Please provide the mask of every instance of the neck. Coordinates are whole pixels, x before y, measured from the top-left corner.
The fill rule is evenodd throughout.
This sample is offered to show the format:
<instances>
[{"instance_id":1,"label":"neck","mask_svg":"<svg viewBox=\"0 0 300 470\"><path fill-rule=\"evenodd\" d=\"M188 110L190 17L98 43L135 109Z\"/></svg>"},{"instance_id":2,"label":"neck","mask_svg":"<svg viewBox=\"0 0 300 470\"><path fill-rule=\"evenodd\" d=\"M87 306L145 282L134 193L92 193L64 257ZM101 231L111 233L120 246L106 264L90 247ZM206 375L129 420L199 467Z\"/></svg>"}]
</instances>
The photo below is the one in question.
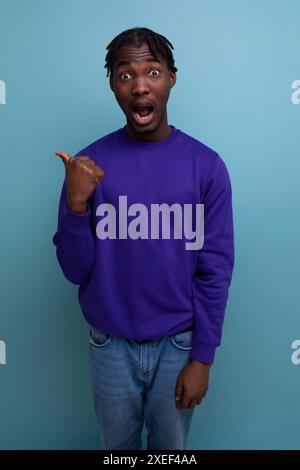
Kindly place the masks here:
<instances>
[{"instance_id":1,"label":"neck","mask_svg":"<svg viewBox=\"0 0 300 470\"><path fill-rule=\"evenodd\" d=\"M172 128L168 125L166 112L163 119L160 123L157 128L149 131L140 132L136 131L127 119L126 131L127 135L132 138L137 140L153 142L158 141L164 140L172 132Z\"/></svg>"}]
</instances>

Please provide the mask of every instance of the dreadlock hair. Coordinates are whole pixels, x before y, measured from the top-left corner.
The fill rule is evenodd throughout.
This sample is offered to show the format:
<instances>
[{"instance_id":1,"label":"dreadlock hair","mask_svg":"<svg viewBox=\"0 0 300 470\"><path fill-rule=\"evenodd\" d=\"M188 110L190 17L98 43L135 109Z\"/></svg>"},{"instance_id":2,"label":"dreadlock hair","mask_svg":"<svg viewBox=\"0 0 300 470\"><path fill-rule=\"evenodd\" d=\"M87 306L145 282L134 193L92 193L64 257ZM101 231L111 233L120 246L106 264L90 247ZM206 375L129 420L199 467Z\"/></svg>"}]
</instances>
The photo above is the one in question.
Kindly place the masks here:
<instances>
[{"instance_id":1,"label":"dreadlock hair","mask_svg":"<svg viewBox=\"0 0 300 470\"><path fill-rule=\"evenodd\" d=\"M129 44L139 48L145 41L147 43L152 54L156 58L158 54L165 59L169 70L173 72L177 72L177 67L175 67L173 54L171 49L174 49L172 44L166 37L147 28L141 27L137 27L123 31L118 35L107 45L106 50L108 50L105 59L106 63L103 68L107 68L107 76L112 74L117 51L123 47Z\"/></svg>"}]
</instances>

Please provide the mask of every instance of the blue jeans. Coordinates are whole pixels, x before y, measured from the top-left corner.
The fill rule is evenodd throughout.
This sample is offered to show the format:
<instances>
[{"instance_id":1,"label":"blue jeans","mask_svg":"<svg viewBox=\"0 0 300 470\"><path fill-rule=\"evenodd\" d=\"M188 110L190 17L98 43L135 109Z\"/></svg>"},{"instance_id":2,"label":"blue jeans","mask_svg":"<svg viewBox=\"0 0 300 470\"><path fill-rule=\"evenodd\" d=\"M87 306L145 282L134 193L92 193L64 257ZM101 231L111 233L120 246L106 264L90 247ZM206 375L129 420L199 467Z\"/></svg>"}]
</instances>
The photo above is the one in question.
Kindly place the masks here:
<instances>
[{"instance_id":1,"label":"blue jeans","mask_svg":"<svg viewBox=\"0 0 300 470\"><path fill-rule=\"evenodd\" d=\"M189 357L192 341L192 331L186 331L158 339L141 341L121 338L106 333L90 327L90 359L93 397L96 414L99 425L102 448L106 450L129 450L142 449L142 441L141 437L144 421L147 429L147 450L173 449L178 450L185 449L186 441L192 418L194 408L177 408L175 397L176 383L179 373L190 361Z\"/></svg>"}]
</instances>

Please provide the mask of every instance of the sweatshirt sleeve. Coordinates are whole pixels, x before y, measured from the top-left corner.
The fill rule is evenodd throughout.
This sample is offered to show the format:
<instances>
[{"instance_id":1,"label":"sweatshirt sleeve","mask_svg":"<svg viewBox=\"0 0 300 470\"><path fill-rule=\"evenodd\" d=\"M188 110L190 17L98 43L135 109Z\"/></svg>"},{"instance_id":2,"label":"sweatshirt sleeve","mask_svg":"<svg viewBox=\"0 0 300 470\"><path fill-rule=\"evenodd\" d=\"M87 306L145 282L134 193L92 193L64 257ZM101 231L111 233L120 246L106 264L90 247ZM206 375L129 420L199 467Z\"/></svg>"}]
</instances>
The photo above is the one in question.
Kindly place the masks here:
<instances>
[{"instance_id":1,"label":"sweatshirt sleeve","mask_svg":"<svg viewBox=\"0 0 300 470\"><path fill-rule=\"evenodd\" d=\"M190 358L206 363L213 363L216 347L220 345L225 311L228 297L228 292L231 282L234 263L234 238L232 204L232 191L230 179L226 165L217 153L207 176L203 200L204 204L204 240L202 248L198 250L196 268L193 280L192 293L194 309L194 328Z\"/></svg>"},{"instance_id":2,"label":"sweatshirt sleeve","mask_svg":"<svg viewBox=\"0 0 300 470\"><path fill-rule=\"evenodd\" d=\"M66 279L75 284L82 284L87 278L92 269L95 255L95 242L90 223L91 213L91 208L89 202L87 204L87 210L85 214L80 214L72 211L68 208L66 198L66 178L62 187L59 204L57 230L52 239L53 242L56 247L56 255L62 270Z\"/></svg>"}]
</instances>

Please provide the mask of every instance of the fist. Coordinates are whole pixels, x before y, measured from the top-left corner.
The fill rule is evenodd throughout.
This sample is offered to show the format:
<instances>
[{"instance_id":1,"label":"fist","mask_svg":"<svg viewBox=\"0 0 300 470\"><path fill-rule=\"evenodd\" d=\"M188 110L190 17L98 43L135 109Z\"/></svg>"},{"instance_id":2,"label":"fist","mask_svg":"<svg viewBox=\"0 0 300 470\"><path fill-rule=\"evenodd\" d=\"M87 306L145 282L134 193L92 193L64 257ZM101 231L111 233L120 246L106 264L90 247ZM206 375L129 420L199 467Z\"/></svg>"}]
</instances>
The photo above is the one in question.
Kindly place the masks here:
<instances>
[{"instance_id":1,"label":"fist","mask_svg":"<svg viewBox=\"0 0 300 470\"><path fill-rule=\"evenodd\" d=\"M87 156L71 157L68 153L59 151L54 153L61 158L65 166L67 186L67 206L73 211L81 213L86 212L86 204L88 199L95 189L98 183L102 181L104 174L103 169L96 165L94 161Z\"/></svg>"}]
</instances>

